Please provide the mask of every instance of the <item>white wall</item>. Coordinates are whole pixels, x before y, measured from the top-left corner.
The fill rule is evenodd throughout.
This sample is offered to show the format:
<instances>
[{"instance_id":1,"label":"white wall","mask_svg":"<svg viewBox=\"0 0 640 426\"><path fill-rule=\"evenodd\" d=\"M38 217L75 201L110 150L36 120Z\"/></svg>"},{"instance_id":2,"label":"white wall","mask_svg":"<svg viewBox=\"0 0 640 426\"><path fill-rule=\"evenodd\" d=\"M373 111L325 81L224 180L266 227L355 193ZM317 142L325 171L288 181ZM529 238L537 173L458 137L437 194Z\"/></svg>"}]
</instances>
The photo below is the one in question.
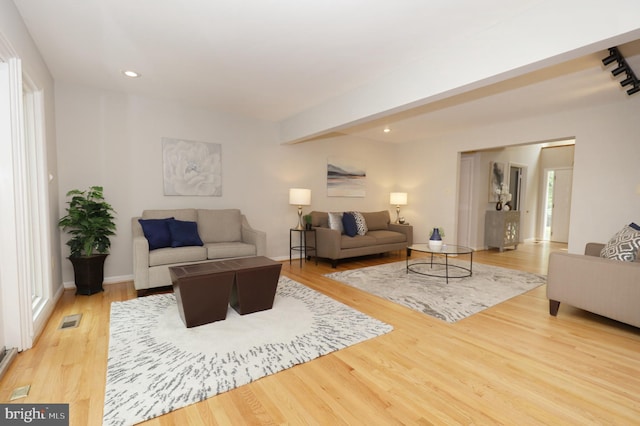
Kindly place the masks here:
<instances>
[{"instance_id":1,"label":"white wall","mask_svg":"<svg viewBox=\"0 0 640 426\"><path fill-rule=\"evenodd\" d=\"M297 223L297 207L288 205L288 188L304 187L312 189L312 205L304 209L305 213L311 210L370 210L389 209L388 192L395 189L394 149L389 146L349 138L294 145L281 145L277 140L276 125L221 112L188 107L171 102L98 90L65 83L56 83L56 96L59 168L60 214L64 211L67 191L74 188L83 189L93 185L103 185L105 196L117 212L117 234L112 240L112 249L105 265L106 282L129 279L132 273L132 257L130 219L146 209L190 207L209 208L240 208L254 227L267 232L267 256L287 259L289 243L288 229ZM223 195L219 197L180 197L163 195L161 137L171 137L222 144ZM367 171L367 196L363 198L339 198L326 196L326 165L329 155L365 160ZM73 280L71 262L63 261L63 281L70 284ZM64 253L68 254L65 236L62 242Z\"/></svg>"},{"instance_id":2,"label":"white wall","mask_svg":"<svg viewBox=\"0 0 640 426\"><path fill-rule=\"evenodd\" d=\"M560 114L534 117L524 120L503 123L499 125L477 128L472 131L453 131L449 135L438 139L413 143L400 150L400 180L408 183L408 191L413 194L412 213L422 219L409 218L414 224L414 239L419 240L431 227L438 226L455 231L457 200L455 193L458 173L456 161L458 153L510 145L543 141L576 138L569 246L569 252L582 252L586 243L590 241L605 242L624 225L640 219L640 195L637 191L640 184L640 122L637 118L637 113L640 109L640 96L629 97L621 91L619 103L607 105L597 105Z\"/></svg>"}]
</instances>

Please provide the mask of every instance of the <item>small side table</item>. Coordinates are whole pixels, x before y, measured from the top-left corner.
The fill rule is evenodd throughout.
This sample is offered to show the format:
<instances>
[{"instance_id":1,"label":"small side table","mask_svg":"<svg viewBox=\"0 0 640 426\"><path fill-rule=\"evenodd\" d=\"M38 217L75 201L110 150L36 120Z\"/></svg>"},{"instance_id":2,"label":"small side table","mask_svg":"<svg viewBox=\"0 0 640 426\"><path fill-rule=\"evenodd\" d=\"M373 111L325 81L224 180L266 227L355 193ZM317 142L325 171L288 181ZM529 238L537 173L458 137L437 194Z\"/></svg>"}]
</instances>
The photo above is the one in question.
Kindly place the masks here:
<instances>
[{"instance_id":1,"label":"small side table","mask_svg":"<svg viewBox=\"0 0 640 426\"><path fill-rule=\"evenodd\" d=\"M315 262L317 266L316 237L316 229L305 229L301 230L292 228L290 230L290 266L292 261L292 253L296 251L301 253L300 260L300 267L302 267L302 261L303 257L306 259L310 258L310 253L312 253L315 258ZM298 245L294 245L294 233L299 233ZM313 235L311 240L308 235Z\"/></svg>"}]
</instances>

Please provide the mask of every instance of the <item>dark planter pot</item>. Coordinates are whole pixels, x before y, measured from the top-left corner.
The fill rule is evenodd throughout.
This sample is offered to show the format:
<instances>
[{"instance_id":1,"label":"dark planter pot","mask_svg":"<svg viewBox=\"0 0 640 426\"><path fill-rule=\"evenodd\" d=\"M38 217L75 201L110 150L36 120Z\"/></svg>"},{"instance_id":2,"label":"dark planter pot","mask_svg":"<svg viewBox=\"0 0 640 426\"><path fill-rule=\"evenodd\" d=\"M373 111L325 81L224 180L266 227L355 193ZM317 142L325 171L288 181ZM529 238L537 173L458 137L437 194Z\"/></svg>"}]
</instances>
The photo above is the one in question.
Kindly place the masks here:
<instances>
[{"instance_id":1,"label":"dark planter pot","mask_svg":"<svg viewBox=\"0 0 640 426\"><path fill-rule=\"evenodd\" d=\"M108 254L96 254L96 255L80 257L69 257L74 269L74 279L76 287L76 295L91 295L103 291L104 267L105 260Z\"/></svg>"}]
</instances>

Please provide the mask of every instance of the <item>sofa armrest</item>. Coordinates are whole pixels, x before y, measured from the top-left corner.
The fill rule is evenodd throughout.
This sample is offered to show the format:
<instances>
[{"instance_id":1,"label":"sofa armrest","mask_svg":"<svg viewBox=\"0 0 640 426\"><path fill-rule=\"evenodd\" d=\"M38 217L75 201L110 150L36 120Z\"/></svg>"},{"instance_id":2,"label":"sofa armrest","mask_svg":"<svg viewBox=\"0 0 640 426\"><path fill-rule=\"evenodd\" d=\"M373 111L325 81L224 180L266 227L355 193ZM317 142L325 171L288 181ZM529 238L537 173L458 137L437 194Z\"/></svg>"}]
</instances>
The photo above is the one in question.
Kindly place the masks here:
<instances>
[{"instance_id":1,"label":"sofa armrest","mask_svg":"<svg viewBox=\"0 0 640 426\"><path fill-rule=\"evenodd\" d=\"M134 217L132 220L133 252L133 264L134 284L135 290L146 289L149 287L149 248L148 241L144 236L141 225L138 221L139 217Z\"/></svg>"},{"instance_id":2,"label":"sofa armrest","mask_svg":"<svg viewBox=\"0 0 640 426\"><path fill-rule=\"evenodd\" d=\"M600 257L600 253L603 248L604 248L605 244L591 242L586 244L585 249L585 253L583 254L590 256Z\"/></svg>"},{"instance_id":3,"label":"sofa armrest","mask_svg":"<svg viewBox=\"0 0 640 426\"><path fill-rule=\"evenodd\" d=\"M266 256L266 232L254 229L249 225L248 221L244 215L242 215L241 234L242 242L255 245L256 249L256 256Z\"/></svg>"},{"instance_id":4,"label":"sofa armrest","mask_svg":"<svg viewBox=\"0 0 640 426\"><path fill-rule=\"evenodd\" d=\"M599 257L558 252L550 253L547 281L547 296L551 301L567 303L578 308L582 309L636 326L640 326L640 269L640 265L636 262L627 262L605 259Z\"/></svg>"},{"instance_id":5,"label":"sofa armrest","mask_svg":"<svg viewBox=\"0 0 640 426\"><path fill-rule=\"evenodd\" d=\"M318 257L333 259L338 259L341 249L341 235L340 231L329 228L321 227L315 227L316 235L316 252Z\"/></svg>"},{"instance_id":6,"label":"sofa armrest","mask_svg":"<svg viewBox=\"0 0 640 426\"><path fill-rule=\"evenodd\" d=\"M411 225L404 225L391 223L390 225L389 223L389 230L405 234L409 246L413 245L413 226Z\"/></svg>"}]
</instances>

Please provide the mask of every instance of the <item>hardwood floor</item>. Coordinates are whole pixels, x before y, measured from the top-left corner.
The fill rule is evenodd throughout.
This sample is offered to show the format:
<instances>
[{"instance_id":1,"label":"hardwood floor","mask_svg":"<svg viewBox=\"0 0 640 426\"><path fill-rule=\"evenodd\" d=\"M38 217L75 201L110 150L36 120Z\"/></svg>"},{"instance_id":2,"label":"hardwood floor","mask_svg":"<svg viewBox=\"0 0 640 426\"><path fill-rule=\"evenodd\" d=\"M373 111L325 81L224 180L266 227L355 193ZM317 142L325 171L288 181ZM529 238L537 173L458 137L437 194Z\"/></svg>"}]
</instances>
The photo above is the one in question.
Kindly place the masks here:
<instances>
[{"instance_id":1,"label":"hardwood floor","mask_svg":"<svg viewBox=\"0 0 640 426\"><path fill-rule=\"evenodd\" d=\"M148 425L283 424L420 424L427 425L474 424L617 425L638 424L640 417L640 330L562 304L558 317L550 317L543 286L451 325L323 277L333 270L328 262L306 262L303 268L283 262L283 274L395 327L391 333L322 357L144 423ZM91 296L75 296L72 291L65 292L46 328L33 349L20 353L0 384L0 400L6 403L13 388L31 383L30 395L15 403L69 402L72 425L101 425L104 394L110 302L135 298L132 282L106 285L104 293ZM562 244L521 244L517 250L476 252L473 261L545 274L549 252L566 248ZM405 259L402 253L395 252L383 257L370 257L338 264L338 271ZM63 316L80 313L84 314L78 329L57 330Z\"/></svg>"}]
</instances>

